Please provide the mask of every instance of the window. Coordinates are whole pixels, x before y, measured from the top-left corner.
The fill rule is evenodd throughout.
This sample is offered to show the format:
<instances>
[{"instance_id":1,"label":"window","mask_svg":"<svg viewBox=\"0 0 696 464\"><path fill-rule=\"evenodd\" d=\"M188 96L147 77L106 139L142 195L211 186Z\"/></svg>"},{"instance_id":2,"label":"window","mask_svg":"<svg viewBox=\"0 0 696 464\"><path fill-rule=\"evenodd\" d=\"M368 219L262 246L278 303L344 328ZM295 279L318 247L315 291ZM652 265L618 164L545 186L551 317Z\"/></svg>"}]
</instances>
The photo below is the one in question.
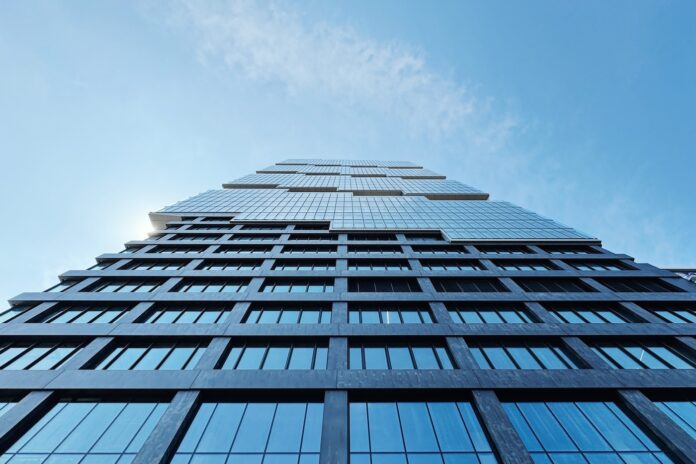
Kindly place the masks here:
<instances>
[{"instance_id":1,"label":"window","mask_svg":"<svg viewBox=\"0 0 696 464\"><path fill-rule=\"evenodd\" d=\"M657 402L656 405L678 425L688 433L692 438L696 439L696 402L691 401L666 401L664 402Z\"/></svg>"},{"instance_id":2,"label":"window","mask_svg":"<svg viewBox=\"0 0 696 464\"><path fill-rule=\"evenodd\" d=\"M456 303L448 306L449 314L455 323L473 324L506 323L532 323L534 322L525 310L511 303L489 304L482 303L474 304L458 304Z\"/></svg>"},{"instance_id":3,"label":"window","mask_svg":"<svg viewBox=\"0 0 696 464\"><path fill-rule=\"evenodd\" d=\"M310 343L296 343L284 345L274 345L250 343L231 347L220 369L256 370L326 370L328 347Z\"/></svg>"},{"instance_id":4,"label":"window","mask_svg":"<svg viewBox=\"0 0 696 464\"><path fill-rule=\"evenodd\" d=\"M13 306L1 312L0 313L0 323L5 323L9 322L20 315L32 308L28 305L16 305L18 306Z\"/></svg>"},{"instance_id":5,"label":"window","mask_svg":"<svg viewBox=\"0 0 696 464\"><path fill-rule=\"evenodd\" d=\"M289 238L290 240L303 241L333 241L338 240L338 236L334 234L292 234Z\"/></svg>"},{"instance_id":6,"label":"window","mask_svg":"<svg viewBox=\"0 0 696 464\"><path fill-rule=\"evenodd\" d=\"M567 353L558 343L541 341L537 342L512 342L503 344L473 341L468 343L472 354L480 368L485 369L576 369L580 366L571 359Z\"/></svg>"},{"instance_id":7,"label":"window","mask_svg":"<svg viewBox=\"0 0 696 464\"><path fill-rule=\"evenodd\" d=\"M448 464L470 463L493 464L497 462L482 426L470 402L435 402L361 403L350 402L349 410L350 464L405 464L407 461L412 464L441 464L443 461Z\"/></svg>"},{"instance_id":8,"label":"window","mask_svg":"<svg viewBox=\"0 0 696 464\"><path fill-rule=\"evenodd\" d=\"M628 270L629 268L625 265L617 261L567 261L565 262L578 270L585 271L615 271Z\"/></svg>"},{"instance_id":9,"label":"window","mask_svg":"<svg viewBox=\"0 0 696 464\"><path fill-rule=\"evenodd\" d=\"M348 240L351 241L397 241L396 235L392 234L348 234Z\"/></svg>"},{"instance_id":10,"label":"window","mask_svg":"<svg viewBox=\"0 0 696 464\"><path fill-rule=\"evenodd\" d=\"M280 231L285 230L286 226L282 224L276 225L261 225L248 224L241 226L242 230L252 230L275 231Z\"/></svg>"},{"instance_id":11,"label":"window","mask_svg":"<svg viewBox=\"0 0 696 464\"><path fill-rule=\"evenodd\" d=\"M337 249L336 246L322 245L294 245L290 246L284 246L281 253L290 254L303 254L326 253L335 253Z\"/></svg>"},{"instance_id":12,"label":"window","mask_svg":"<svg viewBox=\"0 0 696 464\"><path fill-rule=\"evenodd\" d=\"M117 262L116 260L101 260L103 261L99 261L94 265L89 268L91 270L102 270L107 268Z\"/></svg>"},{"instance_id":13,"label":"window","mask_svg":"<svg viewBox=\"0 0 696 464\"><path fill-rule=\"evenodd\" d=\"M691 357L667 344L659 341L647 341L643 342L625 341L621 342L609 341L596 341L591 348L614 369L694 369L694 361Z\"/></svg>"},{"instance_id":14,"label":"window","mask_svg":"<svg viewBox=\"0 0 696 464\"><path fill-rule=\"evenodd\" d=\"M17 403L10 398L4 397L0 397L0 416L4 414L12 408L12 407Z\"/></svg>"},{"instance_id":15,"label":"window","mask_svg":"<svg viewBox=\"0 0 696 464\"><path fill-rule=\"evenodd\" d=\"M227 231L235 227L233 224L219 225L215 225L202 224L198 225L191 225L185 230L191 231L195 231L193 230L200 231Z\"/></svg>"},{"instance_id":16,"label":"window","mask_svg":"<svg viewBox=\"0 0 696 464\"><path fill-rule=\"evenodd\" d=\"M145 318L139 321L143 323L172 324L208 324L225 323L232 309L231 308L194 304L191 305L183 303L158 307L146 314Z\"/></svg>"},{"instance_id":17,"label":"window","mask_svg":"<svg viewBox=\"0 0 696 464\"><path fill-rule=\"evenodd\" d=\"M323 414L323 403L211 403L207 402L202 404L182 440L171 462L173 464L222 463L257 464L263 463L272 464L298 463L303 464L318 464Z\"/></svg>"},{"instance_id":18,"label":"window","mask_svg":"<svg viewBox=\"0 0 696 464\"><path fill-rule=\"evenodd\" d=\"M483 266L478 261L472 260L455 260L451 259L449 260L421 260L420 263L424 269L435 271L474 271L485 270Z\"/></svg>"},{"instance_id":19,"label":"window","mask_svg":"<svg viewBox=\"0 0 696 464\"><path fill-rule=\"evenodd\" d=\"M138 279L120 280L100 279L97 283L81 291L90 292L100 292L104 293L108 292L123 293L134 293L132 292L144 293L151 292L155 290L161 285L162 281L158 281Z\"/></svg>"},{"instance_id":20,"label":"window","mask_svg":"<svg viewBox=\"0 0 696 464\"><path fill-rule=\"evenodd\" d=\"M229 223L233 218L234 220L234 216L220 216L218 217L204 217L200 220L203 222L225 222ZM189 220L193 220L196 218L191 218L193 219L188 219ZM187 220L185 217L184 220Z\"/></svg>"},{"instance_id":21,"label":"window","mask_svg":"<svg viewBox=\"0 0 696 464\"><path fill-rule=\"evenodd\" d=\"M221 246L214 252L221 254L260 254L269 253L273 250L271 246Z\"/></svg>"},{"instance_id":22,"label":"window","mask_svg":"<svg viewBox=\"0 0 696 464\"><path fill-rule=\"evenodd\" d=\"M331 310L327 307L308 305L286 304L275 304L274 303L253 306L244 322L248 324L327 324L331 322Z\"/></svg>"},{"instance_id":23,"label":"window","mask_svg":"<svg viewBox=\"0 0 696 464\"><path fill-rule=\"evenodd\" d=\"M354 245L352 246L348 246L348 253L353 254L395 254L403 252L400 246L378 245Z\"/></svg>"},{"instance_id":24,"label":"window","mask_svg":"<svg viewBox=\"0 0 696 464\"><path fill-rule=\"evenodd\" d=\"M223 235L215 234L177 234L169 240L189 240L210 241L214 241L220 239Z\"/></svg>"},{"instance_id":25,"label":"window","mask_svg":"<svg viewBox=\"0 0 696 464\"><path fill-rule=\"evenodd\" d=\"M125 269L132 270L153 270L157 271L164 270L176 270L180 269L186 265L190 261L167 261L153 260L151 261L135 261L126 266Z\"/></svg>"},{"instance_id":26,"label":"window","mask_svg":"<svg viewBox=\"0 0 696 464\"><path fill-rule=\"evenodd\" d=\"M128 246L118 253L123 254L130 254L138 252L142 247L136 247Z\"/></svg>"},{"instance_id":27,"label":"window","mask_svg":"<svg viewBox=\"0 0 696 464\"><path fill-rule=\"evenodd\" d=\"M477 279L473 278L469 279L451 278L435 278L431 280L437 292L507 292L508 290L496 279Z\"/></svg>"},{"instance_id":28,"label":"window","mask_svg":"<svg viewBox=\"0 0 696 464\"><path fill-rule=\"evenodd\" d=\"M323 223L319 224L299 224L294 226L294 230L297 231L301 231L324 230L329 230L329 224L327 223Z\"/></svg>"},{"instance_id":29,"label":"window","mask_svg":"<svg viewBox=\"0 0 696 464\"><path fill-rule=\"evenodd\" d=\"M404 260L349 260L348 267L350 270L369 271L388 271L409 270L410 268L408 261Z\"/></svg>"},{"instance_id":30,"label":"window","mask_svg":"<svg viewBox=\"0 0 696 464\"><path fill-rule=\"evenodd\" d=\"M263 261L253 260L205 260L198 268L198 270L219 271L248 271L256 269L260 267Z\"/></svg>"},{"instance_id":31,"label":"window","mask_svg":"<svg viewBox=\"0 0 696 464\"><path fill-rule=\"evenodd\" d=\"M248 279L232 279L226 280L214 279L185 279L172 290L176 292L193 293L239 293L246 290L249 282Z\"/></svg>"},{"instance_id":32,"label":"window","mask_svg":"<svg viewBox=\"0 0 696 464\"><path fill-rule=\"evenodd\" d=\"M454 368L450 357L444 345L414 345L407 343L393 342L385 345L369 344L352 345L349 349L349 369L356 370L376 370L389 369L393 370L408 369L450 370Z\"/></svg>"},{"instance_id":33,"label":"window","mask_svg":"<svg viewBox=\"0 0 696 464\"><path fill-rule=\"evenodd\" d=\"M412 307L389 304L374 303L370 304L354 305L349 308L349 323L356 324L412 324L433 323L433 319L429 310L422 307Z\"/></svg>"},{"instance_id":34,"label":"window","mask_svg":"<svg viewBox=\"0 0 696 464\"><path fill-rule=\"evenodd\" d=\"M672 303L668 305L662 305L648 308L656 315L668 322L673 323L696 323L696 309L686 306L682 306L678 303Z\"/></svg>"},{"instance_id":35,"label":"window","mask_svg":"<svg viewBox=\"0 0 696 464\"><path fill-rule=\"evenodd\" d=\"M156 246L151 250L147 253L162 253L185 254L191 254L202 253L207 250L207 246Z\"/></svg>"},{"instance_id":36,"label":"window","mask_svg":"<svg viewBox=\"0 0 696 464\"><path fill-rule=\"evenodd\" d=\"M75 280L65 280L67 281L62 281L56 285L44 291L54 293L63 292L65 291L77 283L77 281Z\"/></svg>"},{"instance_id":37,"label":"window","mask_svg":"<svg viewBox=\"0 0 696 464\"><path fill-rule=\"evenodd\" d=\"M60 401L35 424L4 453L0 459L4 462L59 463L122 463L131 462L162 416L167 406L163 403L129 402L96 402L92 400Z\"/></svg>"},{"instance_id":38,"label":"window","mask_svg":"<svg viewBox=\"0 0 696 464\"><path fill-rule=\"evenodd\" d=\"M230 239L236 241L276 241L280 239L280 235L242 235L236 234Z\"/></svg>"},{"instance_id":39,"label":"window","mask_svg":"<svg viewBox=\"0 0 696 464\"><path fill-rule=\"evenodd\" d=\"M331 260L277 260L272 268L276 270L311 271L318 270L331 270L335 269L335 261Z\"/></svg>"},{"instance_id":40,"label":"window","mask_svg":"<svg viewBox=\"0 0 696 464\"><path fill-rule=\"evenodd\" d=\"M587 246L567 246L561 245L559 246L541 246L542 250L548 253L557 254L598 254L599 252Z\"/></svg>"},{"instance_id":41,"label":"window","mask_svg":"<svg viewBox=\"0 0 696 464\"><path fill-rule=\"evenodd\" d=\"M552 315L561 322L566 323L608 323L617 324L629 322L629 320L614 308L606 305L589 303L578 303L573 305L553 305L547 308Z\"/></svg>"},{"instance_id":42,"label":"window","mask_svg":"<svg viewBox=\"0 0 696 464\"><path fill-rule=\"evenodd\" d=\"M515 261L494 261L494 264L502 270L511 271L537 271L556 270L557 268L547 261L528 261L519 260Z\"/></svg>"},{"instance_id":43,"label":"window","mask_svg":"<svg viewBox=\"0 0 696 464\"><path fill-rule=\"evenodd\" d=\"M481 253L490 254L528 254L532 252L526 247L519 245L504 245L500 246L496 245L480 245L476 247Z\"/></svg>"},{"instance_id":44,"label":"window","mask_svg":"<svg viewBox=\"0 0 696 464\"><path fill-rule=\"evenodd\" d=\"M414 242L440 241L444 240L440 234L405 234L406 240Z\"/></svg>"},{"instance_id":45,"label":"window","mask_svg":"<svg viewBox=\"0 0 696 464\"><path fill-rule=\"evenodd\" d=\"M580 292L593 292L596 291L578 279L572 278L563 278L559 279L545 278L541 279L514 279L517 284L526 292L555 292L559 293Z\"/></svg>"},{"instance_id":46,"label":"window","mask_svg":"<svg viewBox=\"0 0 696 464\"><path fill-rule=\"evenodd\" d=\"M5 342L0 345L0 369L5 370L47 370L59 368L62 365L81 349L81 344L72 342Z\"/></svg>"},{"instance_id":47,"label":"window","mask_svg":"<svg viewBox=\"0 0 696 464\"><path fill-rule=\"evenodd\" d=\"M126 306L120 306L97 304L68 304L62 305L55 309L43 314L37 319L30 322L53 323L113 323L117 321L128 312L130 308Z\"/></svg>"},{"instance_id":48,"label":"window","mask_svg":"<svg viewBox=\"0 0 696 464\"><path fill-rule=\"evenodd\" d=\"M657 279L644 278L626 279L595 279L600 283L615 292L680 292L684 291Z\"/></svg>"},{"instance_id":49,"label":"window","mask_svg":"<svg viewBox=\"0 0 696 464\"><path fill-rule=\"evenodd\" d=\"M328 293L333 292L333 279L266 279L261 288L261 292L266 293Z\"/></svg>"},{"instance_id":50,"label":"window","mask_svg":"<svg viewBox=\"0 0 696 464\"><path fill-rule=\"evenodd\" d=\"M377 279L358 278L348 278L348 288L349 292L420 292L421 290L416 279L412 278Z\"/></svg>"},{"instance_id":51,"label":"window","mask_svg":"<svg viewBox=\"0 0 696 464\"><path fill-rule=\"evenodd\" d=\"M198 342L194 343L172 343L168 342L154 343L128 342L116 347L93 368L97 370L190 370L194 368L205 350L207 343Z\"/></svg>"},{"instance_id":52,"label":"window","mask_svg":"<svg viewBox=\"0 0 696 464\"><path fill-rule=\"evenodd\" d=\"M503 406L527 449L536 463L569 463L573 462L602 463L672 463L653 441L613 402L530 402L504 403Z\"/></svg>"},{"instance_id":53,"label":"window","mask_svg":"<svg viewBox=\"0 0 696 464\"><path fill-rule=\"evenodd\" d=\"M423 254L437 254L441 255L460 254L466 254L467 250L463 246L453 245L434 245L430 246L424 245L413 245L412 248L413 252Z\"/></svg>"}]
</instances>

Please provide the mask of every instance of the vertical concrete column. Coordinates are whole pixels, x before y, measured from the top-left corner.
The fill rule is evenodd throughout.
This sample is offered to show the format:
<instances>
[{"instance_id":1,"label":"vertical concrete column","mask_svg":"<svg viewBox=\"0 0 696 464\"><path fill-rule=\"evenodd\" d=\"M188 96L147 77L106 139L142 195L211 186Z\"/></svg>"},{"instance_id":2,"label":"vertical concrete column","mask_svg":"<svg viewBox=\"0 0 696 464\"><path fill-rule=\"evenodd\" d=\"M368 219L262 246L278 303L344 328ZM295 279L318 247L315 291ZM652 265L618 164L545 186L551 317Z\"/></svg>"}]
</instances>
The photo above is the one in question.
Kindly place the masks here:
<instances>
[{"instance_id":1,"label":"vertical concrete column","mask_svg":"<svg viewBox=\"0 0 696 464\"><path fill-rule=\"evenodd\" d=\"M449 350L457 366L461 369L471 370L479 368L468 347L464 339L460 337L447 337L446 340Z\"/></svg>"},{"instance_id":2,"label":"vertical concrete column","mask_svg":"<svg viewBox=\"0 0 696 464\"><path fill-rule=\"evenodd\" d=\"M333 390L325 392L320 453L320 464L348 464L349 461L348 456L349 449L348 434L349 429L348 416L349 405L347 392L340 390Z\"/></svg>"},{"instance_id":3,"label":"vertical concrete column","mask_svg":"<svg viewBox=\"0 0 696 464\"><path fill-rule=\"evenodd\" d=\"M562 337L562 341L572 352L592 369L609 369L610 366L598 355L581 339L577 337Z\"/></svg>"},{"instance_id":4,"label":"vertical concrete column","mask_svg":"<svg viewBox=\"0 0 696 464\"><path fill-rule=\"evenodd\" d=\"M487 430L492 442L493 447L497 452L499 460L503 464L533 464L532 459L509 418L503 408L494 392L489 390L474 390L473 395L474 403L482 420L485 429Z\"/></svg>"},{"instance_id":5,"label":"vertical concrete column","mask_svg":"<svg viewBox=\"0 0 696 464\"><path fill-rule=\"evenodd\" d=\"M331 337L329 341L328 357L327 362L327 370L346 370L348 367L348 339L345 337Z\"/></svg>"},{"instance_id":6,"label":"vertical concrete column","mask_svg":"<svg viewBox=\"0 0 696 464\"><path fill-rule=\"evenodd\" d=\"M29 393L15 405L0 417L0 449L5 449L18 439L25 430L42 416L49 408L52 404L54 399L54 391L34 391Z\"/></svg>"},{"instance_id":7,"label":"vertical concrete column","mask_svg":"<svg viewBox=\"0 0 696 464\"><path fill-rule=\"evenodd\" d=\"M334 302L332 306L331 324L348 324L348 302Z\"/></svg>"},{"instance_id":8,"label":"vertical concrete column","mask_svg":"<svg viewBox=\"0 0 696 464\"><path fill-rule=\"evenodd\" d=\"M168 463L176 450L178 444L185 432L188 425L194 417L200 398L200 391L180 391L175 396L134 459L132 464L164 464Z\"/></svg>"}]
</instances>

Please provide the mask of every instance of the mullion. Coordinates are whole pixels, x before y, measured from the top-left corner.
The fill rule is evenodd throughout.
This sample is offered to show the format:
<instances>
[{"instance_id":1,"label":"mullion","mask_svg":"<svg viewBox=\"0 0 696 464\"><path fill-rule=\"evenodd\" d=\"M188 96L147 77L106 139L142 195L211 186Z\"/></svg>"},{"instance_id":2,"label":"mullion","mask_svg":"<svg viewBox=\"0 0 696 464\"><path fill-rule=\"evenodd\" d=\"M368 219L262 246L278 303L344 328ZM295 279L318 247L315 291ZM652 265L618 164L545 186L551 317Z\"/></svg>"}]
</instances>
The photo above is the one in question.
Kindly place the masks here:
<instances>
[{"instance_id":1,"label":"mullion","mask_svg":"<svg viewBox=\"0 0 696 464\"><path fill-rule=\"evenodd\" d=\"M127 407L129 403L124 403L122 408L119 411L104 429L97 439L93 442L89 449L85 454L85 457L90 454L91 451L94 447L109 429L113 423L117 420L126 408ZM127 450L127 446L125 446L123 451L119 452L118 451L119 457L122 457L125 453L126 448ZM90 409L90 413L100 404L104 404L102 403L95 403L95 407L91 410ZM87 418L88 415L89 417L89 412L83 419L83 420ZM131 440L135 438L136 435L137 437L137 431L136 433ZM138 428L139 431L142 426L142 424L141 423L141 427ZM58 447L54 448L58 450ZM127 444L130 445L130 442ZM67 440L67 435L66 438ZM55 453L50 453L53 454ZM101 454L103 453L98 453Z\"/></svg>"}]
</instances>

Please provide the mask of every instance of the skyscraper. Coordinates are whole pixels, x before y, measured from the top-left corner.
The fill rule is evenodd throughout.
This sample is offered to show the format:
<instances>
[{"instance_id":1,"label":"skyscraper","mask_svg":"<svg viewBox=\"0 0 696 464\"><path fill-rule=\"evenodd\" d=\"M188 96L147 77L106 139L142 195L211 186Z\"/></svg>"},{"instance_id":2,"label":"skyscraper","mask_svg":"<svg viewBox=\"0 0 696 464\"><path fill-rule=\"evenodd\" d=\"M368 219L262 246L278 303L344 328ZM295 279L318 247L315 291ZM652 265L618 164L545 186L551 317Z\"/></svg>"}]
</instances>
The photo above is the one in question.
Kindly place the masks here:
<instances>
[{"instance_id":1,"label":"skyscraper","mask_svg":"<svg viewBox=\"0 0 696 464\"><path fill-rule=\"evenodd\" d=\"M408 162L299 159L283 162L150 214L157 231L146 240L128 242L122 251L101 255L90 269L65 272L53 289L18 295L0 316L0 455L0 463L87 464L161 463L190 464L278 464L651 463L696 462L696 285L676 275L603 248L597 239L508 203L488 200L488 194Z\"/></svg>"}]
</instances>

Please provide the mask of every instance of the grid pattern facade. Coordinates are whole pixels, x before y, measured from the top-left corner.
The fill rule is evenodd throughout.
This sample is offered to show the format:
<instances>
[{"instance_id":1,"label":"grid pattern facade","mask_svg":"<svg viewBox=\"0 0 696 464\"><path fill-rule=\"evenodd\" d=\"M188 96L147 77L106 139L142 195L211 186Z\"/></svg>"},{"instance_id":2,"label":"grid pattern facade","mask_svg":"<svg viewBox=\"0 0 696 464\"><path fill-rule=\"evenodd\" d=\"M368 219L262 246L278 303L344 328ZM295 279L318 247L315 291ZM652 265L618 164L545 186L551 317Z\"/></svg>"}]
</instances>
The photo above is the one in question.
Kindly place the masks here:
<instances>
[{"instance_id":1,"label":"grid pattern facade","mask_svg":"<svg viewBox=\"0 0 696 464\"><path fill-rule=\"evenodd\" d=\"M98 256L94 267L62 273L59 284L45 291L19 294L0 318L0 463L352 464L573 463L696 463L696 285L684 278L603 248L599 241L514 206L480 199L466 200L365 192L293 192L283 186L210 191L152 215L160 229L145 240L128 242L123 250ZM410 171L440 183L433 173L407 162L287 160L255 176L293 175L312 177L386 176L385 171ZM456 231L466 231L471 237L452 239Z\"/></svg>"}]
</instances>

